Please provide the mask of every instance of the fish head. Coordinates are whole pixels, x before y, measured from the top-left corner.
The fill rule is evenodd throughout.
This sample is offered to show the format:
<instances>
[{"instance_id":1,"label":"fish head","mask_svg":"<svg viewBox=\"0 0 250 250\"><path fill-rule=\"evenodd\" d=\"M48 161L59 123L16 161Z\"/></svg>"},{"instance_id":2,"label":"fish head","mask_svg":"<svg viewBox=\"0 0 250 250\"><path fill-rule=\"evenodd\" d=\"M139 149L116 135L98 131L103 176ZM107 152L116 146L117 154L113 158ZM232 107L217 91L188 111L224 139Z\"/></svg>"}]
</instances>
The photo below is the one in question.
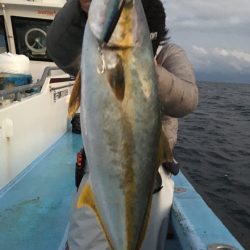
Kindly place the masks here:
<instances>
[{"instance_id":1,"label":"fish head","mask_svg":"<svg viewBox=\"0 0 250 250\"><path fill-rule=\"evenodd\" d=\"M139 5L141 5L141 1L129 0L105 0L101 1L97 0L93 0L90 7L88 20L90 29L95 37L101 44L105 39L108 33L111 32L110 39L106 45L109 47L120 48L126 48L138 46L142 44L143 40L142 31L148 33L147 29L144 31L140 29L141 25L138 25L138 22L146 20L143 18L137 18L145 14L144 13Z\"/></svg>"}]
</instances>

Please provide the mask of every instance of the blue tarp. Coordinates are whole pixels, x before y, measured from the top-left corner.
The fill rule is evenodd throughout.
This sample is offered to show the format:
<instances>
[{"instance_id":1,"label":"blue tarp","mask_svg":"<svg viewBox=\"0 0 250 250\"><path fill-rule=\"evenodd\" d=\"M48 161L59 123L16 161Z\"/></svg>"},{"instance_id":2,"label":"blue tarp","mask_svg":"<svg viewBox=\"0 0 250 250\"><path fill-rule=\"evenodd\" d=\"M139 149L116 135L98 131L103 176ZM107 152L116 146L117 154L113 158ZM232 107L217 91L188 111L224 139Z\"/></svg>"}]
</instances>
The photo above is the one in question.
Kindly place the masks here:
<instances>
[{"instance_id":1,"label":"blue tarp","mask_svg":"<svg viewBox=\"0 0 250 250\"><path fill-rule=\"evenodd\" d=\"M3 83L4 85L9 84L11 83L16 85L17 86L21 86L26 84L30 84L32 81L32 77L31 75L15 74L9 74L3 77Z\"/></svg>"}]
</instances>

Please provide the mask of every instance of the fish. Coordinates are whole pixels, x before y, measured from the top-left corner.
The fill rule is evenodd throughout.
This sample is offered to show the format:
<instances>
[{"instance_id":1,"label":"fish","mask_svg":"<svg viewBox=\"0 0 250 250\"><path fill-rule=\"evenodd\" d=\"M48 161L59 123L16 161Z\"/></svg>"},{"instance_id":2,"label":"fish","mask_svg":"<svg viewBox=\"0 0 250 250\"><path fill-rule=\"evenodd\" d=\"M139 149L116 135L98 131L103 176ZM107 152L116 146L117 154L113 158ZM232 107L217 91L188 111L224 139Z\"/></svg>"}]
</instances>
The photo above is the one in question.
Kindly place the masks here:
<instances>
[{"instance_id":1,"label":"fish","mask_svg":"<svg viewBox=\"0 0 250 250\"><path fill-rule=\"evenodd\" d=\"M93 0L89 9L88 18L84 33L81 62L81 75L78 79L81 83L81 115L80 113L82 135L88 164L89 178L81 190L76 205L78 209L86 206L94 212L101 229L111 249L133 250L140 249L146 232L152 199L155 178L159 164L163 158L169 157L169 153L162 150L161 114L157 83L158 79L155 69L154 58L148 27L141 0L127 0L123 1L115 0Z\"/></svg>"}]
</instances>

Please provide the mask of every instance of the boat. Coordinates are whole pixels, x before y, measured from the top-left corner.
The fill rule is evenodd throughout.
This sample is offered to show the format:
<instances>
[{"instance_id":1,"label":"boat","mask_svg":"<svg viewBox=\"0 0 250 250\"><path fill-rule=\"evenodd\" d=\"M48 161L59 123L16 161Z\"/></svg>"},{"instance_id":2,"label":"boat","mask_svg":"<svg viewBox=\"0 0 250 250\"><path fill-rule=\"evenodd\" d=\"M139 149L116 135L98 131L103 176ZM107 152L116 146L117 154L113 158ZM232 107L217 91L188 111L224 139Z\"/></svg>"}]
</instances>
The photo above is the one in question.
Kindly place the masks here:
<instances>
[{"instance_id":1,"label":"boat","mask_svg":"<svg viewBox=\"0 0 250 250\"><path fill-rule=\"evenodd\" d=\"M76 189L74 180L76 155L83 145L81 135L72 133L70 127L70 121L67 116L67 107L74 79L57 68L46 53L46 46L44 42L48 25L50 24L58 10L62 7L65 1L33 0L0 0L0 52L10 52L14 54L24 54L30 59L31 67L32 82L27 84L7 89L0 90L0 99L2 104L0 110L0 249L18 249L25 250L64 249L67 237L68 224L70 211ZM172 229L171 238L167 233L161 237L166 237L166 249L174 250L189 249L227 250L244 249L208 206L181 172L174 179L175 185L174 200L170 216L170 222Z\"/></svg>"},{"instance_id":2,"label":"boat","mask_svg":"<svg viewBox=\"0 0 250 250\"><path fill-rule=\"evenodd\" d=\"M74 78L66 74L55 65L46 53L46 32L57 11L63 6L63 1L50 2L46 1L26 1L16 0L10 1L0 0L0 51L12 53L12 55L19 54L25 55L30 61L31 80L26 84L12 84L11 88L5 88L4 84L4 79L10 82L9 77L15 83L17 79L23 79L23 75L16 75L14 74L3 77L0 86L0 150L1 154L0 161L1 170L0 181L0 188L2 188L11 182L33 161L66 132L69 128L69 120L67 117L67 107L72 87L74 82Z\"/></svg>"}]
</instances>

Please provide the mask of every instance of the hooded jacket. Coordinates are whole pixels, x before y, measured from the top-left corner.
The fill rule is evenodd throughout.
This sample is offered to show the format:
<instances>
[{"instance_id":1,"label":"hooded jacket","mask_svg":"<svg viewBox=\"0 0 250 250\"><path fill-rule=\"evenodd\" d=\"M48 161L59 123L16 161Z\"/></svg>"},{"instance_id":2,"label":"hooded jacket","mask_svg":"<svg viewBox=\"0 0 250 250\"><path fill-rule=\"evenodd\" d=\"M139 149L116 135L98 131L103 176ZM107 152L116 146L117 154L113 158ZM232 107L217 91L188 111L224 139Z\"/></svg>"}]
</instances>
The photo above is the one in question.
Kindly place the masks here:
<instances>
[{"instance_id":1,"label":"hooded jacket","mask_svg":"<svg viewBox=\"0 0 250 250\"><path fill-rule=\"evenodd\" d=\"M198 90L192 66L183 49L175 44L167 43L159 49L156 57L157 63L156 70L158 74L159 94L162 110L162 124L163 130L170 143L170 147L173 148L176 143L177 139L178 122L177 118L185 116L194 110L198 102ZM72 75L76 75L80 67L80 60L82 43L85 25L87 20L87 14L81 10L79 0L72 0L67 2L63 8L58 12L53 22L49 28L47 36L47 51L59 68Z\"/></svg>"}]
</instances>

